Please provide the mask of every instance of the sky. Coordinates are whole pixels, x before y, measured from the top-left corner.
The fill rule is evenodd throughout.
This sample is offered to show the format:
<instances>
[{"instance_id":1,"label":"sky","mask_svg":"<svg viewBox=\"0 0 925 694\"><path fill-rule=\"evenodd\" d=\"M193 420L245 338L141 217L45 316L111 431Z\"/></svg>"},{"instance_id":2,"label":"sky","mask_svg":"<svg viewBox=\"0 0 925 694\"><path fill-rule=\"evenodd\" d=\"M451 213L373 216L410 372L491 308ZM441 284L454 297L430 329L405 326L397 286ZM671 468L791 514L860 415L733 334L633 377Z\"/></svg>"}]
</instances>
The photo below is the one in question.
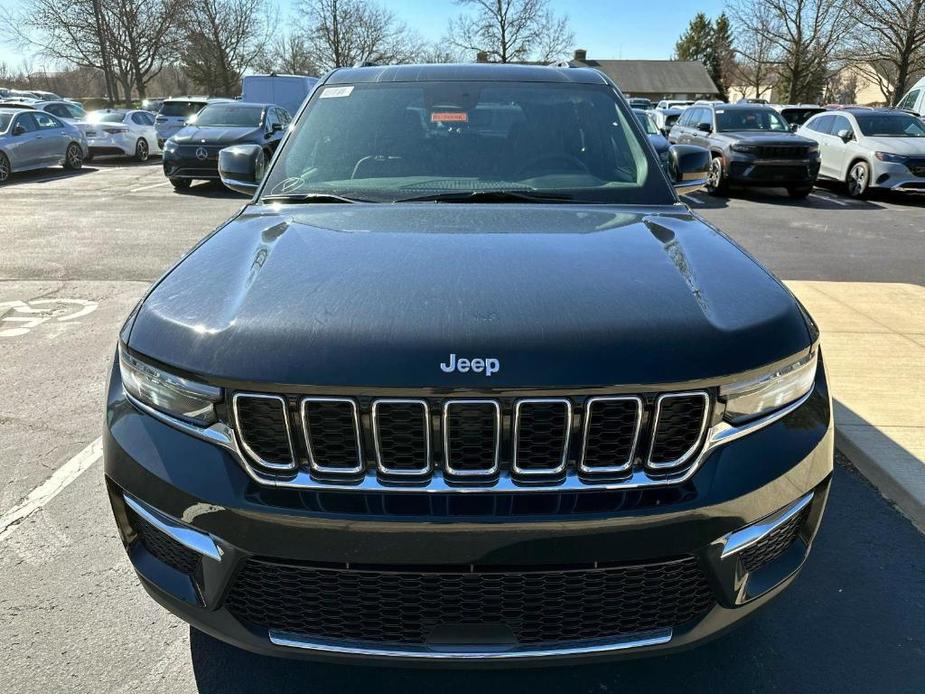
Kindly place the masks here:
<instances>
[{"instance_id":1,"label":"sky","mask_svg":"<svg viewBox=\"0 0 925 694\"><path fill-rule=\"evenodd\" d=\"M696 12L702 11L714 18L722 11L724 0L671 0L665 3L654 0L553 0L550 4L558 14L567 14L575 37L575 48L586 48L591 59L666 59L671 57L675 42ZM401 20L428 40L439 40L444 34L448 20L462 11L453 0L380 0L380 4L387 6ZM0 41L0 61L15 69L20 65L23 55L7 42ZM282 10L281 17L285 17L286 11L298 0L279 0ZM0 3L23 6L30 0L0 0Z\"/></svg>"}]
</instances>

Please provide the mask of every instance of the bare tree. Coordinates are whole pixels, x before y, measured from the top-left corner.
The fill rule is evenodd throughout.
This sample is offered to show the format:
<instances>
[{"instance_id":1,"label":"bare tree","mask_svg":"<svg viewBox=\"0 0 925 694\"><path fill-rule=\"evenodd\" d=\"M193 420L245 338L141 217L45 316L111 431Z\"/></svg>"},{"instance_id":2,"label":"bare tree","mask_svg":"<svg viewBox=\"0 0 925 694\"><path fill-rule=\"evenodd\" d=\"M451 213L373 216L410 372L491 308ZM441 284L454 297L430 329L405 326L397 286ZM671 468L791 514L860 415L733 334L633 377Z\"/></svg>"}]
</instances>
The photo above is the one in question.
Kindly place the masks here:
<instances>
[{"instance_id":1,"label":"bare tree","mask_svg":"<svg viewBox=\"0 0 925 694\"><path fill-rule=\"evenodd\" d=\"M854 27L850 39L850 51L853 56L864 56L864 60L855 62L856 69L867 78L877 82L888 104L895 105L905 92L912 76L925 69L925 0L850 0L847 11Z\"/></svg>"},{"instance_id":2,"label":"bare tree","mask_svg":"<svg viewBox=\"0 0 925 694\"><path fill-rule=\"evenodd\" d=\"M503 63L533 60L548 62L565 56L575 38L569 28L567 17L556 15L550 8L547 0L455 0L459 6L468 7L470 11L450 21L448 32L449 43L472 54L485 53L490 61Z\"/></svg>"},{"instance_id":3,"label":"bare tree","mask_svg":"<svg viewBox=\"0 0 925 694\"><path fill-rule=\"evenodd\" d=\"M314 76L321 72L315 62L314 54L304 35L296 32L282 36L271 46L259 56L255 63L254 67L261 72L271 72Z\"/></svg>"},{"instance_id":4,"label":"bare tree","mask_svg":"<svg viewBox=\"0 0 925 694\"><path fill-rule=\"evenodd\" d=\"M266 0L195 0L187 5L181 19L182 39L180 53L181 63L192 81L206 88L209 93L231 96L239 93L242 74L248 68L255 64L273 35L274 9Z\"/></svg>"},{"instance_id":5,"label":"bare tree","mask_svg":"<svg viewBox=\"0 0 925 694\"><path fill-rule=\"evenodd\" d=\"M302 17L301 36L315 64L323 70L366 62L387 63L410 62L415 52L419 39L385 7L361 0L300 0L296 7Z\"/></svg>"},{"instance_id":6,"label":"bare tree","mask_svg":"<svg viewBox=\"0 0 925 694\"><path fill-rule=\"evenodd\" d=\"M145 98L147 85L157 76L167 63L175 58L180 34L179 29L180 20L187 0L107 0L106 6L112 18L110 36L108 43L111 54L125 66L139 98Z\"/></svg>"},{"instance_id":7,"label":"bare tree","mask_svg":"<svg viewBox=\"0 0 925 694\"><path fill-rule=\"evenodd\" d=\"M767 35L767 25L770 21L764 6L757 6L748 14L748 22L734 17L735 26L735 39L734 48L735 62L732 69L735 75L735 81L742 85L757 98L762 98L771 90L775 72L775 59L772 52L772 44Z\"/></svg>"},{"instance_id":8,"label":"bare tree","mask_svg":"<svg viewBox=\"0 0 925 694\"><path fill-rule=\"evenodd\" d=\"M730 9L738 24L755 32L769 42L781 90L789 102L796 103L815 100L821 96L833 62L844 42L850 29L850 23L846 8L846 0L741 0Z\"/></svg>"}]
</instances>

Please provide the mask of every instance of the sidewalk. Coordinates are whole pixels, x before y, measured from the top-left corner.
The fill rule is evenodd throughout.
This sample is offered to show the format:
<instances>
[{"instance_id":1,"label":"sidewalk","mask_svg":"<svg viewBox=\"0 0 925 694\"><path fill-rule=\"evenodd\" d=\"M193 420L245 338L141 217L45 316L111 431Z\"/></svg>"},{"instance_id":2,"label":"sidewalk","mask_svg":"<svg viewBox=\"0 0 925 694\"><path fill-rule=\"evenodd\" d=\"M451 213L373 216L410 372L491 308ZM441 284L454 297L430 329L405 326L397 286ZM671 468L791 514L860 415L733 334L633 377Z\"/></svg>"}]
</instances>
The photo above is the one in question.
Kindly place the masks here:
<instances>
[{"instance_id":1,"label":"sidewalk","mask_svg":"<svg viewBox=\"0 0 925 694\"><path fill-rule=\"evenodd\" d=\"M809 310L822 330L822 349L835 405L836 445L869 480L925 533L925 287L909 284L793 281L786 283Z\"/></svg>"}]
</instances>

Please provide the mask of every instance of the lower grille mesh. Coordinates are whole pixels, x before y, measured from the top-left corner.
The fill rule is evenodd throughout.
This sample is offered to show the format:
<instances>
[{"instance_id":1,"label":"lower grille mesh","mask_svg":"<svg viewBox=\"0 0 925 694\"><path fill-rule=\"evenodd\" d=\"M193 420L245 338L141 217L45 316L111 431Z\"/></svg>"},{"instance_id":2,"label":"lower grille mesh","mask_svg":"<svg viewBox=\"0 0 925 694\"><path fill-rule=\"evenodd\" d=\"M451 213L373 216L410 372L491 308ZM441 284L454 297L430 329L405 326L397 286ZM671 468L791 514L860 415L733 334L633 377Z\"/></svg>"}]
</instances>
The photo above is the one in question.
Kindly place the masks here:
<instances>
[{"instance_id":1,"label":"lower grille mesh","mask_svg":"<svg viewBox=\"0 0 925 694\"><path fill-rule=\"evenodd\" d=\"M806 508L781 526L774 530L756 544L741 552L740 558L746 570L752 572L765 566L779 557L795 542L809 512L809 508Z\"/></svg>"},{"instance_id":2,"label":"lower grille mesh","mask_svg":"<svg viewBox=\"0 0 925 694\"><path fill-rule=\"evenodd\" d=\"M397 644L425 644L435 628L464 624L503 625L509 629L520 644L546 644L630 635L680 625L703 615L715 602L695 559L689 558L657 564L603 568L525 571L427 572L397 568L377 570L315 567L249 559L236 579L225 603L234 616L249 625L311 637Z\"/></svg>"},{"instance_id":3,"label":"lower grille mesh","mask_svg":"<svg viewBox=\"0 0 925 694\"><path fill-rule=\"evenodd\" d=\"M199 555L176 541L159 530L136 514L132 509L125 507L131 525L138 535L138 540L150 554L163 563L185 574L192 574L199 562Z\"/></svg>"}]
</instances>

